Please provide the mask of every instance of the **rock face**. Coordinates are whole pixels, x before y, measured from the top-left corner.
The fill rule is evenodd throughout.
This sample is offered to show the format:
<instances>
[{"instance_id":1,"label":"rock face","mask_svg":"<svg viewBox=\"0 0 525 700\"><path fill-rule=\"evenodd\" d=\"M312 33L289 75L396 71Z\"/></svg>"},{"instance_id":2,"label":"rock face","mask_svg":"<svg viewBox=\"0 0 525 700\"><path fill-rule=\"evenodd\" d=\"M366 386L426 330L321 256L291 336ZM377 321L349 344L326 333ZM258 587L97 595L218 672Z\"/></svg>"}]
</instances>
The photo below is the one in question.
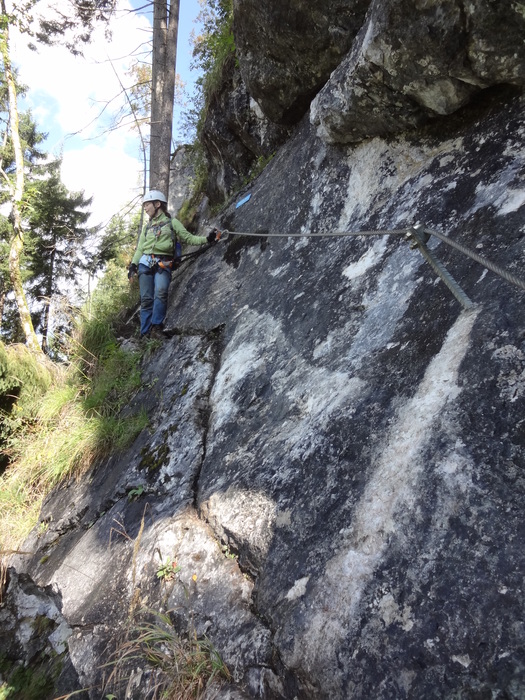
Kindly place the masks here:
<instances>
[{"instance_id":1,"label":"rock face","mask_svg":"<svg viewBox=\"0 0 525 700\"><path fill-rule=\"evenodd\" d=\"M233 231L261 233L259 238L232 236L181 267L173 280L167 326L173 336L144 363L144 387L130 411L147 408L152 422L128 452L95 466L88 480L67 484L50 496L42 511L43 524L23 550L35 552L13 562L42 586L51 584L61 593L63 617L75 631L68 641L72 663L91 699L118 689L102 685L101 660L118 645L119 631L139 605L174 610L177 627L209 636L231 670L233 681L218 697L369 699L522 697L525 691L523 574L525 353L523 291L433 237L428 245L476 305L466 312L421 256L398 234L353 237L275 238L265 234L407 229L418 222L449 235L518 276L523 269L525 220L523 95L500 89L443 124L386 141L378 138L353 147L327 146L306 119L249 190L241 193L217 224ZM137 661L134 698L147 697L148 664ZM173 582L162 582L155 573L169 558L182 568Z\"/></svg>"},{"instance_id":2,"label":"rock face","mask_svg":"<svg viewBox=\"0 0 525 700\"><path fill-rule=\"evenodd\" d=\"M244 81L250 94L260 106L264 114L275 123L294 124L305 114L312 99L350 48L353 40L362 25L370 0L327 0L321 4L310 0L234 0L234 31L238 56Z\"/></svg>"},{"instance_id":3,"label":"rock face","mask_svg":"<svg viewBox=\"0 0 525 700\"><path fill-rule=\"evenodd\" d=\"M68 642L73 632L61 612L60 595L50 587L43 588L36 586L29 576L25 574L18 575L15 570L11 569L6 572L6 590L0 606L0 648L2 652L2 668L0 680L4 689L2 676L8 672L11 679L7 697L28 697L24 694L28 684L43 699L54 693L68 693L70 689L78 687L78 678L68 653Z\"/></svg>"},{"instance_id":4,"label":"rock face","mask_svg":"<svg viewBox=\"0 0 525 700\"><path fill-rule=\"evenodd\" d=\"M222 87L212 98L202 130L202 140L208 164L208 181L207 194L212 203L223 203L233 189L240 186L256 165L258 159L264 160L273 154L289 135L289 130L273 123L267 118L247 91L238 68L233 57L223 65Z\"/></svg>"},{"instance_id":5,"label":"rock face","mask_svg":"<svg viewBox=\"0 0 525 700\"><path fill-rule=\"evenodd\" d=\"M312 106L311 117L324 139L333 142L357 142L373 136L399 132L422 123L432 117L450 114L470 101L471 97L485 87L503 83L523 86L525 82L525 44L522 40L525 30L525 3L496 3L485 0L467 3L451 0L437 3L418 0L378 0L372 3L365 23L352 47Z\"/></svg>"},{"instance_id":6,"label":"rock face","mask_svg":"<svg viewBox=\"0 0 525 700\"><path fill-rule=\"evenodd\" d=\"M525 514L525 316L523 282L515 286L508 274L523 278L525 218L525 97L519 87L500 86L478 91L462 109L421 126L423 106L412 97L414 120L392 122L383 134L355 144L342 90L342 68L336 70L303 120L257 179L245 187L213 223L233 234L184 263L174 275L166 324L170 338L143 360L143 388L126 411L148 410L150 425L125 454L107 456L84 480L62 485L45 502L39 525L11 564L43 589L50 584L61 602L61 616L74 632L67 640L71 664L78 678L68 690L86 688L86 697L147 698L154 674L144 657L136 660L128 678L110 678L100 664L117 656L141 609L171 610L174 627L211 640L231 671L232 680L215 697L275 700L512 699L525 697L525 603L523 598ZM466 311L406 236L415 224L446 234L468 248L462 253L432 234L427 247L474 303ZM485 49L473 72L489 85L491 72L510 65L511 47L496 59L493 33L471 3L463 11L478 28L467 36ZM455 4L420 2L417 9L430 18L439 6L455 28ZM329 90L341 99L339 122L323 111ZM388 3L389 20L406 33L389 42L395 55L408 31ZM469 250L496 262L508 277L496 275L467 254ZM508 67L506 82L517 83L522 43L516 42L515 74ZM489 5L503 17L521 5ZM157 575L175 562L180 569L173 578ZM447 95L460 102L463 79ZM457 74L460 47L449 59ZM419 24L423 46L433 36ZM498 39L513 42L511 28ZM378 37L372 22L369 48Z\"/></svg>"},{"instance_id":7,"label":"rock face","mask_svg":"<svg viewBox=\"0 0 525 700\"><path fill-rule=\"evenodd\" d=\"M176 217L184 202L190 198L192 181L195 177L195 170L192 164L191 151L185 146L180 146L171 157L170 168L170 183L168 209Z\"/></svg>"},{"instance_id":8,"label":"rock face","mask_svg":"<svg viewBox=\"0 0 525 700\"><path fill-rule=\"evenodd\" d=\"M512 3L489 0L429 2L425 0L364 0L352 1L330 0L322 4L308 0L234 0L234 28L238 66L226 65L223 84L210 105L203 136L210 172L208 196L213 203L221 202L249 176L255 159L270 155L288 134L275 124L295 125L307 111L321 138L330 143L356 143L372 137L399 133L452 113L469 103L480 91L502 83L522 87L525 82L525 3L521 0Z\"/></svg>"}]
</instances>

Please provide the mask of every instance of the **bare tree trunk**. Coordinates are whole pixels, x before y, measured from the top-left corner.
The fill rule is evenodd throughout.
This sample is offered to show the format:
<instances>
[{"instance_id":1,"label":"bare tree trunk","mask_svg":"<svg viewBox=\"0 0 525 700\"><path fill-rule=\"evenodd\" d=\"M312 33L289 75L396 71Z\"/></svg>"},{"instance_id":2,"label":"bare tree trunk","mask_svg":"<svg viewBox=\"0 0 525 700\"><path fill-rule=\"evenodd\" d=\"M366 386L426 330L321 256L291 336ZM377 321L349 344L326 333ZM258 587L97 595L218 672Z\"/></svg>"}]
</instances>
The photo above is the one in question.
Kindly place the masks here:
<instances>
[{"instance_id":1,"label":"bare tree trunk","mask_svg":"<svg viewBox=\"0 0 525 700\"><path fill-rule=\"evenodd\" d=\"M172 131L173 110L175 87L177 45L179 14L179 0L169 0L169 12L166 0L154 0L152 75L151 125L150 140L150 168L149 185L150 189L159 189L168 197Z\"/></svg>"},{"instance_id":2,"label":"bare tree trunk","mask_svg":"<svg viewBox=\"0 0 525 700\"><path fill-rule=\"evenodd\" d=\"M45 291L46 295L44 299L44 309L41 327L42 337L42 351L46 354L48 354L49 348L48 340L49 330L49 325L52 295L53 291L53 283L57 242L55 237L53 242L53 246L50 258L48 279Z\"/></svg>"},{"instance_id":3,"label":"bare tree trunk","mask_svg":"<svg viewBox=\"0 0 525 700\"><path fill-rule=\"evenodd\" d=\"M20 261L23 248L23 230L19 205L24 191L24 168L23 153L20 140L16 87L11 65L9 50L9 26L6 16L5 0L1 0L1 9L3 16L0 37L0 48L4 65L4 75L8 90L9 112L9 124L15 157L16 173L14 186L11 186L11 198L14 234L9 254L9 268L11 281L19 314L20 321L26 340L27 347L34 352L41 352L37 337L32 322L22 283L20 268Z\"/></svg>"},{"instance_id":4,"label":"bare tree trunk","mask_svg":"<svg viewBox=\"0 0 525 700\"><path fill-rule=\"evenodd\" d=\"M3 282L0 282L0 331L2 330L3 324L3 319L5 303L6 291Z\"/></svg>"}]
</instances>

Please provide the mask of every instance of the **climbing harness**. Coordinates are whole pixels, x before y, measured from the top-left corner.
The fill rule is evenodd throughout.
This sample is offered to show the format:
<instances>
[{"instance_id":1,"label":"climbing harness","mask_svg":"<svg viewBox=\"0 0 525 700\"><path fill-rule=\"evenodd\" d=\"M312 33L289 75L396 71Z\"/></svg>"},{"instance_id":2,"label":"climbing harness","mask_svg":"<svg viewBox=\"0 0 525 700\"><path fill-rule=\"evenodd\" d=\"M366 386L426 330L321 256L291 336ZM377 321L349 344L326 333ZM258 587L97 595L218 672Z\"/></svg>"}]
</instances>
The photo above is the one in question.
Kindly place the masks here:
<instances>
[{"instance_id":1,"label":"climbing harness","mask_svg":"<svg viewBox=\"0 0 525 700\"><path fill-rule=\"evenodd\" d=\"M436 231L424 228L421 224L413 227L401 229L324 232L292 233L266 233L242 232L222 230L223 236L232 235L240 236L301 238L322 237L375 236L384 235L396 235L403 236L409 241L412 249L418 248L423 256L465 309L471 309L474 304L445 267L429 249L426 244L432 235L447 244L456 249L520 289L525 290L525 282L500 266L479 255L462 244L457 242L445 235Z\"/></svg>"},{"instance_id":2,"label":"climbing harness","mask_svg":"<svg viewBox=\"0 0 525 700\"><path fill-rule=\"evenodd\" d=\"M158 268L165 270L171 270L174 264L174 260L172 256L160 255L149 254L147 255L143 255L141 259L149 268L149 270L143 274L155 274ZM145 258L149 258L146 264Z\"/></svg>"}]
</instances>

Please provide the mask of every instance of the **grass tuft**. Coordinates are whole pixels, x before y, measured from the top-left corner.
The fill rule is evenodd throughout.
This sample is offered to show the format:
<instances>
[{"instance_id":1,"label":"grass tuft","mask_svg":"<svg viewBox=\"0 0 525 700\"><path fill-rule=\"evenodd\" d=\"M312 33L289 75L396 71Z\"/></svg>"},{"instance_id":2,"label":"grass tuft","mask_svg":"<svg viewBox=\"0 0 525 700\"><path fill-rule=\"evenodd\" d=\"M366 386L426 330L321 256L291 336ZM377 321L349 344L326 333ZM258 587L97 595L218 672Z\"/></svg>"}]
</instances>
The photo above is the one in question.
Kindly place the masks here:
<instances>
[{"instance_id":1,"label":"grass tuft","mask_svg":"<svg viewBox=\"0 0 525 700\"><path fill-rule=\"evenodd\" d=\"M127 638L117 649L112 660L108 665L112 670L105 687L117 693L128 685L130 672L139 664L147 663L152 669L148 688L144 690L152 700L163 698L177 698L177 700L201 700L212 687L216 688L232 679L230 672L212 643L207 637L198 638L193 630L186 635L178 634L168 613L149 610L142 610L142 617L127 632Z\"/></svg>"}]
</instances>

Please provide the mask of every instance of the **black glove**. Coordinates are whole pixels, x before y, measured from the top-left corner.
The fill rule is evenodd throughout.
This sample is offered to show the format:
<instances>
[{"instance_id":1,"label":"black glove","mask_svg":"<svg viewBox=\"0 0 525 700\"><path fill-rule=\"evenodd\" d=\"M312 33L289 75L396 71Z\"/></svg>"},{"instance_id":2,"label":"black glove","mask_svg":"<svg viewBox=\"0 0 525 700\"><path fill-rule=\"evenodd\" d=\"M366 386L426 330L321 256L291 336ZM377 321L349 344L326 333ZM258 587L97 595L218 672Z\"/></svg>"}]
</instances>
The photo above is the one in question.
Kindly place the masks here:
<instances>
[{"instance_id":1,"label":"black glove","mask_svg":"<svg viewBox=\"0 0 525 700\"><path fill-rule=\"evenodd\" d=\"M136 274L137 276L138 270L137 265L133 263L132 262L129 266L128 271L128 279L131 280Z\"/></svg>"},{"instance_id":2,"label":"black glove","mask_svg":"<svg viewBox=\"0 0 525 700\"><path fill-rule=\"evenodd\" d=\"M207 234L207 239L209 243L211 243L215 242L219 233L218 229L214 228Z\"/></svg>"}]
</instances>

